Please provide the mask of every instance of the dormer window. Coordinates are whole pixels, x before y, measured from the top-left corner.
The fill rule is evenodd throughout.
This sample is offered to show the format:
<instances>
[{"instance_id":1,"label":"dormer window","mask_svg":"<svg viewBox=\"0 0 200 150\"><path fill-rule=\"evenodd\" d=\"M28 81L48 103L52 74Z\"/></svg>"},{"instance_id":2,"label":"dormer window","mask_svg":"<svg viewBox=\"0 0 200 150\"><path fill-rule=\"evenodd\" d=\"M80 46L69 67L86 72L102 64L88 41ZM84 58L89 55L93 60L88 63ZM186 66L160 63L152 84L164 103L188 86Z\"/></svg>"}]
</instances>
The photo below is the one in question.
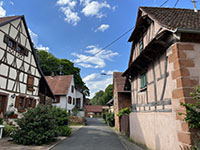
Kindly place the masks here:
<instances>
[{"instance_id":1,"label":"dormer window","mask_svg":"<svg viewBox=\"0 0 200 150\"><path fill-rule=\"evenodd\" d=\"M142 38L139 43L139 47L140 53L142 51L144 47L143 40Z\"/></svg>"},{"instance_id":2,"label":"dormer window","mask_svg":"<svg viewBox=\"0 0 200 150\"><path fill-rule=\"evenodd\" d=\"M71 91L73 94L74 90L74 86L71 86Z\"/></svg>"}]
</instances>

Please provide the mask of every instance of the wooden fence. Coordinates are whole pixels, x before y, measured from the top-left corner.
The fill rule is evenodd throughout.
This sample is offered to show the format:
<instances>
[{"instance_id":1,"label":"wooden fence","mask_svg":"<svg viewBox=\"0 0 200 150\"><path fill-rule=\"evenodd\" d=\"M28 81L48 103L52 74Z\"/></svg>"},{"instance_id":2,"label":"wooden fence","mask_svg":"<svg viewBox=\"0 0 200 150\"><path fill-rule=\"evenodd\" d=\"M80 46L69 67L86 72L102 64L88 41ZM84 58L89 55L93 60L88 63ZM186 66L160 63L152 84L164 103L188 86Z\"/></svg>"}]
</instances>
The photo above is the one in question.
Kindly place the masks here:
<instances>
[{"instance_id":1,"label":"wooden fence","mask_svg":"<svg viewBox=\"0 0 200 150\"><path fill-rule=\"evenodd\" d=\"M129 119L129 115L122 115L120 118L120 132L121 132L127 136L129 137L130 133Z\"/></svg>"}]
</instances>

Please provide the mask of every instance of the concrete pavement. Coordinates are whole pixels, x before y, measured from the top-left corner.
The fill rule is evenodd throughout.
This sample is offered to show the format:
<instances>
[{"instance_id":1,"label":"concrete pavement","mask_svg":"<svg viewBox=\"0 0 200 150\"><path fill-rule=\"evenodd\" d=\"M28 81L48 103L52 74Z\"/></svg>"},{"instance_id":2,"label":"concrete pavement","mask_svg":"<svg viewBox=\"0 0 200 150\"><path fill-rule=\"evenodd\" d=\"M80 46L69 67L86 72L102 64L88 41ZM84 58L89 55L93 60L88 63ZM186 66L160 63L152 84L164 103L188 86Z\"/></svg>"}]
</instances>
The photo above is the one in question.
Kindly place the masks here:
<instances>
[{"instance_id":1,"label":"concrete pavement","mask_svg":"<svg viewBox=\"0 0 200 150\"><path fill-rule=\"evenodd\" d=\"M127 150L123 145L116 134L117 133L114 133L112 129L104 124L104 123L95 118L89 118L87 119L88 123L88 126L85 126L80 129L71 137L70 137L63 141L52 149L53 150Z\"/></svg>"}]
</instances>

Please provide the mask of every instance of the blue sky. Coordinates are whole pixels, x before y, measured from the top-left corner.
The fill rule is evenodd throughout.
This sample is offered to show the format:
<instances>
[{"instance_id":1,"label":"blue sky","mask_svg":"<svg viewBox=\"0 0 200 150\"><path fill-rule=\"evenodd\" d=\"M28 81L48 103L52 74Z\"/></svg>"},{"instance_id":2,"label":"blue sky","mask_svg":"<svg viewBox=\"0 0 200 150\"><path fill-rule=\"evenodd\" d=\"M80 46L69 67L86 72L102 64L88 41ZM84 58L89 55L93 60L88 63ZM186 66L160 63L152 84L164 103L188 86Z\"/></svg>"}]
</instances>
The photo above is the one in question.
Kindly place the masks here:
<instances>
[{"instance_id":1,"label":"blue sky","mask_svg":"<svg viewBox=\"0 0 200 150\"><path fill-rule=\"evenodd\" d=\"M112 71L118 71L122 72L126 70L130 53L131 43L127 42L131 32L122 38L117 42L97 55L89 58L87 61L80 63L81 61L97 52L119 36L134 26L137 15L138 7L141 6L147 6L158 7L166 0L19 0L4 0L0 2L0 16L21 15L25 15L28 27L35 45L39 49L44 49L52 53L59 58L65 58L74 62L76 66L81 68L81 75L84 80L91 91L91 97L96 92L105 88L108 84L112 83ZM193 8L193 5L190 0L180 0L176 8ZM165 5L165 7L173 7L175 3L175 0L170 0ZM102 72L109 74L108 76L103 76L99 74ZM200 8L199 1L197 3L197 8Z\"/></svg>"}]
</instances>

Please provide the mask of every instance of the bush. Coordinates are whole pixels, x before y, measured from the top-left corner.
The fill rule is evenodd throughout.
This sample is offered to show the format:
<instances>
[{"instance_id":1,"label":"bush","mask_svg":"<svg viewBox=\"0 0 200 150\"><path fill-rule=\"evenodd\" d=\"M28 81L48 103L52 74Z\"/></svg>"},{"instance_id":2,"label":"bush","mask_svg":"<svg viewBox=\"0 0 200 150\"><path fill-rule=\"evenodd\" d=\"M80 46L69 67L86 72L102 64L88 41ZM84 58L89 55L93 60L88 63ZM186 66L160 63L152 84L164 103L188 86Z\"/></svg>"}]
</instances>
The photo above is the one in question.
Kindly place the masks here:
<instances>
[{"instance_id":1,"label":"bush","mask_svg":"<svg viewBox=\"0 0 200 150\"><path fill-rule=\"evenodd\" d=\"M16 127L12 125L6 124L4 124L5 127L3 129L3 137L7 137L12 135L16 130Z\"/></svg>"},{"instance_id":2,"label":"bush","mask_svg":"<svg viewBox=\"0 0 200 150\"><path fill-rule=\"evenodd\" d=\"M115 124L114 113L106 113L106 119L105 120L106 124L107 124L112 127L115 125L114 122Z\"/></svg>"},{"instance_id":3,"label":"bush","mask_svg":"<svg viewBox=\"0 0 200 150\"><path fill-rule=\"evenodd\" d=\"M45 106L41 105L33 109L28 109L28 110L21 119L18 119L17 122L19 126L19 130L18 130L12 135L13 139L14 142L18 144L29 145L39 145L51 142L54 138L57 132L57 127L56 120L53 113L52 108L49 106Z\"/></svg>"},{"instance_id":4,"label":"bush","mask_svg":"<svg viewBox=\"0 0 200 150\"><path fill-rule=\"evenodd\" d=\"M178 114L181 115L185 115L185 116L184 120L189 123L189 127L192 128L200 128L200 101L199 103L200 97L200 86L198 86L197 88L196 86L195 92L191 93L191 97L192 95L195 102L196 100L196 104L186 104L182 103L180 104L186 108L186 114L180 113Z\"/></svg>"},{"instance_id":5,"label":"bush","mask_svg":"<svg viewBox=\"0 0 200 150\"><path fill-rule=\"evenodd\" d=\"M70 127L66 126L60 126L56 129L58 130L58 135L61 136L70 136L72 133L72 129Z\"/></svg>"},{"instance_id":6,"label":"bush","mask_svg":"<svg viewBox=\"0 0 200 150\"><path fill-rule=\"evenodd\" d=\"M60 126L68 125L69 119L69 114L66 109L63 109L55 106L51 108L53 114L56 120L57 125Z\"/></svg>"},{"instance_id":7,"label":"bush","mask_svg":"<svg viewBox=\"0 0 200 150\"><path fill-rule=\"evenodd\" d=\"M125 114L129 115L131 113L131 109L128 107L121 109L117 115L119 117L120 117Z\"/></svg>"}]
</instances>

